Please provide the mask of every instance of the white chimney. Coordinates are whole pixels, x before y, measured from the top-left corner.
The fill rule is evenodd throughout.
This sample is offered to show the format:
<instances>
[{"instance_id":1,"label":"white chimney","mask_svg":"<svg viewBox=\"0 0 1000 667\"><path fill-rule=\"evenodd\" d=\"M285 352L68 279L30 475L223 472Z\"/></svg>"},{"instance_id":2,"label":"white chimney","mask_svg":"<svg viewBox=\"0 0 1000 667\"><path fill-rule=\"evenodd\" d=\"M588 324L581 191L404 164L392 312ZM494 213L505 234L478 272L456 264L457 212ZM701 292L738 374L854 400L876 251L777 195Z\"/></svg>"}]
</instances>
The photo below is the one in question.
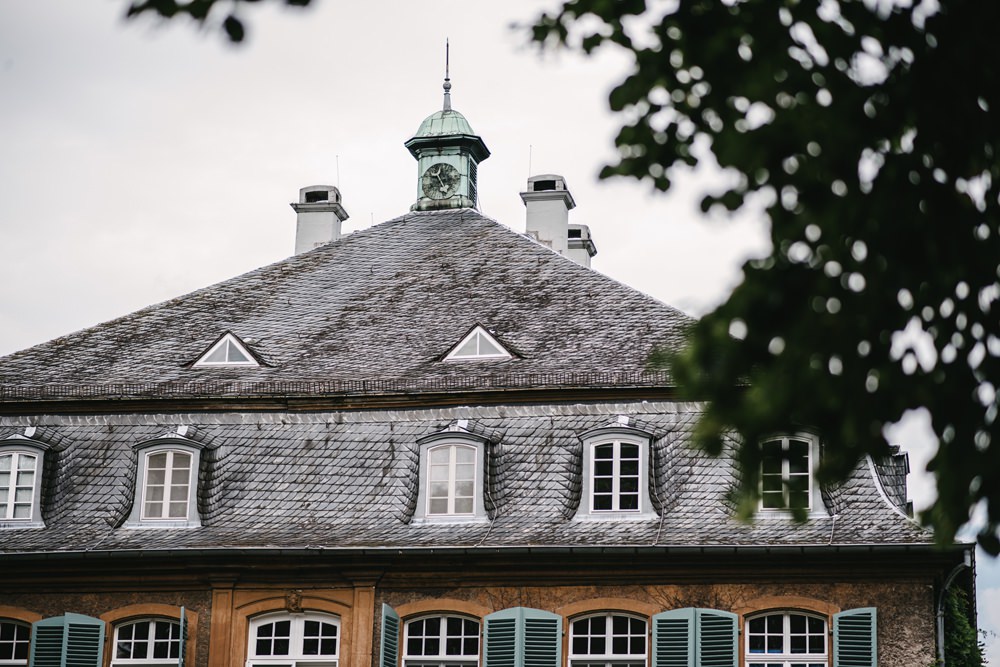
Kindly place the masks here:
<instances>
[{"instance_id":1,"label":"white chimney","mask_svg":"<svg viewBox=\"0 0 1000 667\"><path fill-rule=\"evenodd\" d=\"M598 253L592 238L590 230L587 225L577 224L570 224L568 227L568 248L566 256L576 262L588 268L591 268L591 258Z\"/></svg>"},{"instance_id":2,"label":"white chimney","mask_svg":"<svg viewBox=\"0 0 1000 667\"><path fill-rule=\"evenodd\" d=\"M591 257L597 253L591 237L589 228L585 225L569 225L568 214L576 205L563 177L554 173L529 177L526 192L519 193L526 207L526 230L527 234L559 253L589 268Z\"/></svg>"},{"instance_id":3,"label":"white chimney","mask_svg":"<svg viewBox=\"0 0 1000 667\"><path fill-rule=\"evenodd\" d=\"M315 185L301 188L299 192L299 202L290 204L297 214L297 221L295 245L295 254L299 254L340 239L342 222L350 217L341 204L341 195L338 187L326 185Z\"/></svg>"},{"instance_id":4,"label":"white chimney","mask_svg":"<svg viewBox=\"0 0 1000 667\"><path fill-rule=\"evenodd\" d=\"M519 194L526 207L526 233L555 251L565 255L567 250L568 212L575 207L575 201L570 193L562 176L549 174L528 177L527 191Z\"/></svg>"}]
</instances>

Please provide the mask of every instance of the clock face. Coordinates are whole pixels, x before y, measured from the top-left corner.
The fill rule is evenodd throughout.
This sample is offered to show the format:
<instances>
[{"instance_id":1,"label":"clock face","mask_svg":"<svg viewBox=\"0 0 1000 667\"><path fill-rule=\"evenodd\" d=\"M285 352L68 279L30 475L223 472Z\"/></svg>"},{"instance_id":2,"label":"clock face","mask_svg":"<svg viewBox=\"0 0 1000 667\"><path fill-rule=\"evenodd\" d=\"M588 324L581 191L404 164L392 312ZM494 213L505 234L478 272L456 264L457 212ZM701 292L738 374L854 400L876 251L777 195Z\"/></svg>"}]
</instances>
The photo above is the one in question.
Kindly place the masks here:
<instances>
[{"instance_id":1,"label":"clock face","mask_svg":"<svg viewBox=\"0 0 1000 667\"><path fill-rule=\"evenodd\" d=\"M444 163L434 163L424 173L421 180L422 191L425 196L432 199L445 199L454 194L458 188L461 176L458 170L450 164Z\"/></svg>"}]
</instances>

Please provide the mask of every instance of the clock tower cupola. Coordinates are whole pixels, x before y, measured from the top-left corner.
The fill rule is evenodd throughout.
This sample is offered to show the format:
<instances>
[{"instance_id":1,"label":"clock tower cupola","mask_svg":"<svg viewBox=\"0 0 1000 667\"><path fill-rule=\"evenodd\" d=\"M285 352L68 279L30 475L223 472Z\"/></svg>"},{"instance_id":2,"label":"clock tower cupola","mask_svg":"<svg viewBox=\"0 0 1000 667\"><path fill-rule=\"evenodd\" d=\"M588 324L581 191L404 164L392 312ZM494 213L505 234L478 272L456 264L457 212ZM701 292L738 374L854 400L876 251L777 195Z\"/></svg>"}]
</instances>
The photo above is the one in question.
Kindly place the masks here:
<instances>
[{"instance_id":1,"label":"clock tower cupola","mask_svg":"<svg viewBox=\"0 0 1000 667\"><path fill-rule=\"evenodd\" d=\"M477 181L478 164L490 156L490 152L480 136L476 135L463 115L452 108L450 96L451 84L448 72L448 57L446 44L446 67L443 108L427 117L421 124L415 135L404 144L418 162L417 202L411 206L411 210L420 211L460 208L478 208Z\"/></svg>"}]
</instances>

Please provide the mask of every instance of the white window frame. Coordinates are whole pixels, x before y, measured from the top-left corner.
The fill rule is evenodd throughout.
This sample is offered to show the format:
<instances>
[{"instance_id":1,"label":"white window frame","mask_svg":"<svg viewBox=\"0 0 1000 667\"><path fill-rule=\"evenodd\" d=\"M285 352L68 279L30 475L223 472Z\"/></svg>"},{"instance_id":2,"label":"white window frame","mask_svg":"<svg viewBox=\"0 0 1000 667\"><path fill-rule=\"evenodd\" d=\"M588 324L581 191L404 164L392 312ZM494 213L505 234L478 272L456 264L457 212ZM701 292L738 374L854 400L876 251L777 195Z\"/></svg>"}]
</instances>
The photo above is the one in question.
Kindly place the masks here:
<instances>
[{"instance_id":1,"label":"white window frame","mask_svg":"<svg viewBox=\"0 0 1000 667\"><path fill-rule=\"evenodd\" d=\"M649 619L639 615L616 611L589 613L569 619L569 634L567 667L615 667L626 665L641 667L647 664L650 648ZM603 653L576 653L575 640L577 636L576 623L601 617L605 618L604 642L607 650ZM628 619L630 627L626 636L630 639L629 644L631 650L631 638L641 636L643 640L643 653L613 653L613 640L616 636L613 626L616 617ZM642 633L632 634L631 629L631 621L641 621L643 625ZM587 637L595 637L599 635L588 634Z\"/></svg>"},{"instance_id":2,"label":"white window frame","mask_svg":"<svg viewBox=\"0 0 1000 667\"><path fill-rule=\"evenodd\" d=\"M482 648L481 634L482 630L481 621L476 618L454 614L432 614L418 617L408 620L404 626L403 649L403 667L478 667ZM409 650L412 624L429 621L427 620L440 619L440 628L438 636L440 651L436 654L411 654ZM465 653L457 655L450 655L446 653L447 640L449 636L462 638L463 649L467 638L475 636L477 649L475 654ZM455 619L461 621L463 625L463 635L449 635L447 631L447 624L449 619ZM475 635L464 635L464 625L471 622L476 625ZM428 635L422 635L425 639Z\"/></svg>"},{"instance_id":3,"label":"white window frame","mask_svg":"<svg viewBox=\"0 0 1000 667\"><path fill-rule=\"evenodd\" d=\"M414 515L414 522L459 523L483 521L487 520L484 498L486 447L487 443L486 438L463 430L446 430L423 438L418 441L420 459L418 500ZM472 512L454 512L454 478L449 478L449 511L445 513L434 513L430 512L431 463L431 453L449 447L466 447L475 451L474 459L473 508Z\"/></svg>"},{"instance_id":4,"label":"white window frame","mask_svg":"<svg viewBox=\"0 0 1000 667\"><path fill-rule=\"evenodd\" d=\"M745 618L743 631L744 637L743 645L744 657L744 664L748 667L779 665L785 667L793 665L820 665L826 667L829 663L831 651L830 620L825 615L794 610L769 610L749 615ZM774 616L782 617L782 653L774 653L764 652L750 652L751 641L750 622ZM820 653L791 653L791 635L790 628L792 616L801 616L807 619L813 619L821 621L823 625L821 631L808 633L808 625L806 637L811 636L819 636L823 638L824 651Z\"/></svg>"},{"instance_id":5,"label":"white window frame","mask_svg":"<svg viewBox=\"0 0 1000 667\"><path fill-rule=\"evenodd\" d=\"M509 359L513 356L501 342L482 325L475 325L446 355L444 361L457 361L496 360ZM479 353L479 341L480 337L484 338L500 351L492 353ZM460 354L459 351L473 338L477 338L477 354Z\"/></svg>"},{"instance_id":6,"label":"white window frame","mask_svg":"<svg viewBox=\"0 0 1000 667\"><path fill-rule=\"evenodd\" d=\"M646 519L656 516L649 494L650 478L650 451L653 435L640 429L622 424L589 430L580 436L583 444L582 489L581 502L575 518L582 519L618 520L623 519ZM634 509L620 509L620 449L622 444L637 446L639 454L638 489L638 507ZM613 508L609 510L594 508L596 486L595 482L596 450L603 445L612 445L615 451L613 483Z\"/></svg>"},{"instance_id":7,"label":"white window frame","mask_svg":"<svg viewBox=\"0 0 1000 667\"><path fill-rule=\"evenodd\" d=\"M181 633L182 631L179 620L159 617L133 619L116 624L114 630L114 639L112 644L111 667L139 666L148 667L171 667L179 664L185 647ZM119 642L129 642L133 648L136 642L135 638L127 639L121 638L121 631L128 627L134 627L142 623L149 623L149 635L146 641L146 658L118 658ZM177 645L178 658L156 658L152 656L154 649L154 644L158 643L155 637L157 625L165 625L170 627L170 637L166 640L159 640L167 643L169 655L171 643Z\"/></svg>"},{"instance_id":8,"label":"white window frame","mask_svg":"<svg viewBox=\"0 0 1000 667\"><path fill-rule=\"evenodd\" d=\"M199 474L202 445L186 439L178 438L171 438L140 443L133 446L138 459L135 492L132 510L126 526L131 527L196 527L201 525L197 507ZM171 464L175 454L184 454L190 456L190 466L188 470L187 484L186 513L184 517L157 516L147 516L147 503L149 463L151 457L163 453L167 454L167 464L163 497L160 501L169 509L170 488L178 482L174 478Z\"/></svg>"},{"instance_id":9,"label":"white window frame","mask_svg":"<svg viewBox=\"0 0 1000 667\"><path fill-rule=\"evenodd\" d=\"M14 436L0 442L0 457L10 457L11 468L8 487L0 490L0 501L7 505L0 515L0 528L33 528L44 527L40 506L42 482L44 471L44 456L49 447L42 443L19 436ZM34 458L34 466L31 492L29 517L13 517L17 488L18 468L27 457ZM15 504L25 505L23 501ZM28 487L22 486L22 490Z\"/></svg>"},{"instance_id":10,"label":"white window frame","mask_svg":"<svg viewBox=\"0 0 1000 667\"><path fill-rule=\"evenodd\" d=\"M791 441L805 442L808 447L808 508L798 508L812 516L825 516L825 510L820 489L816 481L815 473L819 462L820 450L820 439L816 434L800 432L787 434L777 434L761 439L762 454L764 448L768 443L780 442L783 451L787 451ZM792 511L788 506L789 494L788 482L792 476L788 459L782 459L782 491L785 507L764 507L764 493L763 486L764 480L763 459L761 465L760 496L759 509L763 516L772 515L785 515Z\"/></svg>"},{"instance_id":11,"label":"white window frame","mask_svg":"<svg viewBox=\"0 0 1000 667\"><path fill-rule=\"evenodd\" d=\"M337 667L343 638L340 617L330 614L309 611L294 613L284 612L270 613L250 619L246 667L251 667L272 665L286 667L312 666L317 667ZM336 626L336 655L326 655L310 656L304 655L304 630L306 621L315 621ZM270 655L258 656L256 652L257 642L257 631L261 626L282 621L290 621L289 644L289 653L285 655Z\"/></svg>"},{"instance_id":12,"label":"white window frame","mask_svg":"<svg viewBox=\"0 0 1000 667\"><path fill-rule=\"evenodd\" d=\"M0 618L0 626L11 626L15 628L13 637L8 640L0 640L0 645L9 645L11 649L11 658L3 658L0 652L0 666L7 667L23 667L28 665L30 652L31 624L8 618ZM23 659L18 659L14 658L18 645L24 646L25 650L25 655ZM22 639L17 637L17 629L21 629Z\"/></svg>"},{"instance_id":13,"label":"white window frame","mask_svg":"<svg viewBox=\"0 0 1000 667\"><path fill-rule=\"evenodd\" d=\"M244 343L236 336L230 332L227 332L208 348L198 359L193 365L193 367L259 367L259 363ZM246 361L206 361L211 355L222 346L226 346L227 354L227 358L230 346L235 346L240 353L246 357Z\"/></svg>"}]
</instances>

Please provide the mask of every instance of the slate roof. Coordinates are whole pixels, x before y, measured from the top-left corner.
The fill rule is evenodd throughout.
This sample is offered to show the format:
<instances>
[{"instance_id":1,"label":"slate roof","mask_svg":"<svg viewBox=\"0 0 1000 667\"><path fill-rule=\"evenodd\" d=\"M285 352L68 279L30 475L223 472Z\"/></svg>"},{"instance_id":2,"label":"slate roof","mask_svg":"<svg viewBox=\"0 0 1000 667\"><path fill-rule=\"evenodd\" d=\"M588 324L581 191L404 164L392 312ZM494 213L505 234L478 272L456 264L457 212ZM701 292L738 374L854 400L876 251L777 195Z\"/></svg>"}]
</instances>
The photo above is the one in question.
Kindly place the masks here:
<instances>
[{"instance_id":1,"label":"slate roof","mask_svg":"<svg viewBox=\"0 0 1000 667\"><path fill-rule=\"evenodd\" d=\"M863 461L848 481L823 493L829 513L799 526L783 515L745 525L735 520L725 497L736 481L731 457L709 458L687 446L700 406L686 403L643 401L623 403L508 405L384 411L198 413L23 417L0 417L0 441L36 425L30 436L51 446L45 455L46 477L42 501L45 529L1 529L0 553L264 548L309 549L453 547L490 549L499 547L812 546L931 544L932 536L902 516L875 484L875 467ZM635 520L583 520L574 518L581 499L582 432L614 422L622 414L653 434L651 490L657 516ZM487 453L488 521L468 524L423 524L412 521L419 482L419 438L455 426L457 420L468 420L469 428L491 439ZM133 444L177 432L183 424L186 437L203 445L199 498L202 526L191 528L138 528L125 526L133 500L137 461Z\"/></svg>"},{"instance_id":2,"label":"slate roof","mask_svg":"<svg viewBox=\"0 0 1000 667\"><path fill-rule=\"evenodd\" d=\"M356 394L540 387L642 387L670 385L670 379L664 372L647 372L645 362L654 345L681 346L689 316L564 257L470 209L411 213L348 236L336 242L86 330L0 358L0 399L113 398L176 396L227 396ZM438 360L477 322L487 327L518 355L508 360L444 362ZM227 330L240 337L264 363L260 367L194 368L190 364Z\"/></svg>"}]
</instances>

